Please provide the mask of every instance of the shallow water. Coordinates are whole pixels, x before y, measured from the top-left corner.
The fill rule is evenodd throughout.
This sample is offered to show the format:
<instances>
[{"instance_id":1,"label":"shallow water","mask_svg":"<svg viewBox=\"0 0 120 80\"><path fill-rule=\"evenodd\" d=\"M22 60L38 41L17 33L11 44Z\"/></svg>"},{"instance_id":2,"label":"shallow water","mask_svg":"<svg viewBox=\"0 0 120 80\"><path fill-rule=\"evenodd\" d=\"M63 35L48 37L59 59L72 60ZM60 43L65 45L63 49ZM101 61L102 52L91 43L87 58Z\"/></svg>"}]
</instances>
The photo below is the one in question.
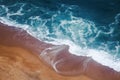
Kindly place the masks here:
<instances>
[{"instance_id":1,"label":"shallow water","mask_svg":"<svg viewBox=\"0 0 120 80\"><path fill-rule=\"evenodd\" d=\"M46 42L59 45L64 44L71 46L69 50L72 54L88 56L93 58L95 60L102 64L110 67L118 71L120 71L120 1L118 0L105 0L107 1L99 0L88 0L86 1L78 0L36 0L36 1L30 0L0 0L0 21L3 23L10 25L15 25L15 27L19 27L22 28L36 38Z\"/></svg>"}]
</instances>

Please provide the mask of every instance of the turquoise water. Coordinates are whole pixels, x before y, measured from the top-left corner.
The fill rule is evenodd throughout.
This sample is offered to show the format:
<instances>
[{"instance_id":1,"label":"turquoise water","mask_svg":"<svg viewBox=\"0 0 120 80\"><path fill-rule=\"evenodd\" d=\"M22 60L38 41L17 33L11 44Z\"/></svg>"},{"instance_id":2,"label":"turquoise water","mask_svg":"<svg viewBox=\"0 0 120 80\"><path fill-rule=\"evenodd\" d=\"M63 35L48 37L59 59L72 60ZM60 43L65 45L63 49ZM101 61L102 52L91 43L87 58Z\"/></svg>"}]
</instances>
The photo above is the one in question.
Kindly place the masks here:
<instances>
[{"instance_id":1,"label":"turquoise water","mask_svg":"<svg viewBox=\"0 0 120 80\"><path fill-rule=\"evenodd\" d=\"M120 71L120 1L118 0L105 0L107 1L99 0L87 0L85 1L79 0L34 0L36 1L31 0L0 0L0 21L7 24L12 25L17 25L14 27L19 27L24 29L25 30L30 34L36 38L40 40L54 44L60 45L65 44L70 46L69 50L72 54L88 56L93 58L95 60L102 64L110 67L116 69L114 70Z\"/></svg>"}]
</instances>

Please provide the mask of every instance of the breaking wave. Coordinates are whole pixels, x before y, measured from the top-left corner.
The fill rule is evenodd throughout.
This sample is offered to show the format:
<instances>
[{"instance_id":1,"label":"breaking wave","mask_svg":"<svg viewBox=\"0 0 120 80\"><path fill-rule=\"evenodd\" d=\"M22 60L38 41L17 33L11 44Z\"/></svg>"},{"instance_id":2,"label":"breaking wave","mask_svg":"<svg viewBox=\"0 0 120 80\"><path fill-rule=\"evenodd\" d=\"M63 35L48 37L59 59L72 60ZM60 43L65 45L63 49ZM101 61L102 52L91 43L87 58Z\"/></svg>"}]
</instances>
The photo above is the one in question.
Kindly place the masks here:
<instances>
[{"instance_id":1,"label":"breaking wave","mask_svg":"<svg viewBox=\"0 0 120 80\"><path fill-rule=\"evenodd\" d=\"M54 44L59 45L65 44L70 46L69 51L73 54L80 56L88 56L92 58L98 62L106 66L108 66L114 69L115 70L120 71L120 26L120 13L116 14L115 19L115 21L109 24L104 26L98 25L94 22L84 18L77 16L76 15L77 10L80 10L80 7L76 5L68 5L62 4L57 6L57 8L52 10L43 6L37 6L32 4L26 3L14 3L16 4L8 5L0 5L0 22L10 25L21 28L25 30L30 34L36 38L45 42Z\"/></svg>"}]
</instances>

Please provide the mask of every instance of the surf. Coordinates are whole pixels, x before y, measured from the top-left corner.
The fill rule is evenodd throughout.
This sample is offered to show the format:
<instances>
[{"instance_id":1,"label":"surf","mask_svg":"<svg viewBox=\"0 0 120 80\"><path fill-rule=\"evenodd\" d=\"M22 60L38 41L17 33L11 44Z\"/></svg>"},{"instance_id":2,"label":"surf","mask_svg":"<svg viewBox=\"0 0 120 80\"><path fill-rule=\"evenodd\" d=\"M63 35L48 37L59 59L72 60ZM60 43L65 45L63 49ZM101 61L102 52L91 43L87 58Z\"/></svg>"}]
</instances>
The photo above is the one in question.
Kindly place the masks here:
<instances>
[{"instance_id":1,"label":"surf","mask_svg":"<svg viewBox=\"0 0 120 80\"><path fill-rule=\"evenodd\" d=\"M119 22L120 14L116 14L115 19L115 21L106 26L97 25L96 23L87 19L80 17L74 15L74 12L78 6L74 5L69 5L61 4L58 9L57 11L52 10L44 8L45 7L38 7L38 6L26 3L15 3L17 4L7 6L3 5L0 5L0 22L12 26L16 25L15 27L21 28L25 30L31 35L39 40L56 45L68 45L69 47L69 52L78 56L85 56L90 57L96 61L117 71L120 71L120 52L119 41L113 39L117 39L118 36L116 36L115 31L117 31L117 27L119 26ZM34 15L30 13L33 10L35 12L39 11L37 12L39 13ZM19 8L17 9L19 10L14 10L15 7ZM27 6L32 6L30 7Z\"/></svg>"}]
</instances>

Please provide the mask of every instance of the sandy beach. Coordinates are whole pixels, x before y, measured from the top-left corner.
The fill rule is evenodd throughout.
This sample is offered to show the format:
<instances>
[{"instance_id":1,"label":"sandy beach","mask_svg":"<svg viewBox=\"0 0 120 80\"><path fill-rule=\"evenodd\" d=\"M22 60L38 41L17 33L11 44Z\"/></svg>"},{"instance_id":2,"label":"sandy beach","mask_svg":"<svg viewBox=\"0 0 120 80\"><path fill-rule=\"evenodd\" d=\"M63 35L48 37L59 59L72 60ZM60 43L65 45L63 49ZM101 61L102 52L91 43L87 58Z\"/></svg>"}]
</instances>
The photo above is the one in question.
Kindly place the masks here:
<instances>
[{"instance_id":1,"label":"sandy beach","mask_svg":"<svg viewBox=\"0 0 120 80\"><path fill-rule=\"evenodd\" d=\"M81 80L92 80L85 76L81 76L71 77L62 76L58 74L50 68L43 63L37 56L27 50L23 49L19 47L12 46L8 46L0 45L0 80L22 80L20 79L25 80L76 80L80 79Z\"/></svg>"},{"instance_id":2,"label":"sandy beach","mask_svg":"<svg viewBox=\"0 0 120 80\"><path fill-rule=\"evenodd\" d=\"M120 72L115 71L112 69L102 65L96 62L90 58L82 56L76 56L69 53L68 50L69 47L65 45L55 48L56 49L45 51L49 53L46 54L42 53L44 50L50 47L54 47L55 46L51 44L47 44L38 40L31 36L25 31L24 30L12 27L10 27L1 23L0 24L0 80L43 80L120 80ZM84 63L88 60L89 60L86 66L87 66L85 69ZM53 66L51 63L53 60L53 65L54 63L57 65ZM57 54L53 54L51 53L55 52L58 51ZM59 48L62 47L61 49Z\"/></svg>"}]
</instances>

